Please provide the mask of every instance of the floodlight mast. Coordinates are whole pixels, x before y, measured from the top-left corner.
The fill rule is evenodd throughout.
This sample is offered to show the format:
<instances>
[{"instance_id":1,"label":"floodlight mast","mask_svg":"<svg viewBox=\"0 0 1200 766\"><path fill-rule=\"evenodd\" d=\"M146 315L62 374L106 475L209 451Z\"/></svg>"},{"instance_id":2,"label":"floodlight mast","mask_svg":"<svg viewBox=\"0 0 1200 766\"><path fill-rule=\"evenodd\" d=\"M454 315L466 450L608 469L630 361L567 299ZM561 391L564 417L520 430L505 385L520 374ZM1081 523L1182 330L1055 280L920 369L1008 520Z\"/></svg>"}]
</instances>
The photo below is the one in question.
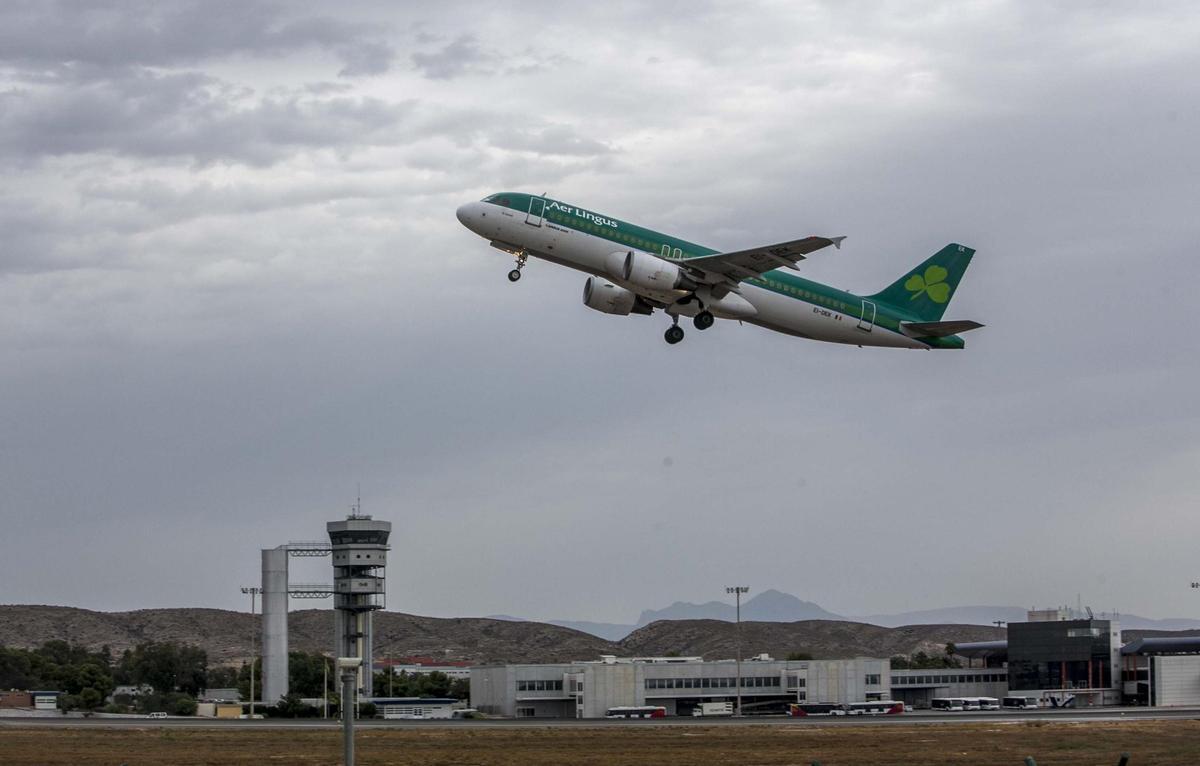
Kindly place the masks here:
<instances>
[{"instance_id":1,"label":"floodlight mast","mask_svg":"<svg viewBox=\"0 0 1200 766\"><path fill-rule=\"evenodd\" d=\"M749 589L747 586L732 586L725 589L727 594L734 594L736 602L735 634L736 638L736 705L735 716L742 717L742 705L741 696L742 682L740 669L742 656L740 620L740 598L743 593L747 593Z\"/></svg>"},{"instance_id":2,"label":"floodlight mast","mask_svg":"<svg viewBox=\"0 0 1200 766\"><path fill-rule=\"evenodd\" d=\"M254 669L258 654L257 649L258 644L257 629L255 631L255 637L251 645L256 648L252 652L250 667L250 703L249 714L250 720L254 720L255 711L254 704L255 693L254 678L255 678ZM252 623L254 623L255 608L256 596L262 592L262 588L255 586L247 586L241 588L241 593L251 595L251 613Z\"/></svg>"}]
</instances>

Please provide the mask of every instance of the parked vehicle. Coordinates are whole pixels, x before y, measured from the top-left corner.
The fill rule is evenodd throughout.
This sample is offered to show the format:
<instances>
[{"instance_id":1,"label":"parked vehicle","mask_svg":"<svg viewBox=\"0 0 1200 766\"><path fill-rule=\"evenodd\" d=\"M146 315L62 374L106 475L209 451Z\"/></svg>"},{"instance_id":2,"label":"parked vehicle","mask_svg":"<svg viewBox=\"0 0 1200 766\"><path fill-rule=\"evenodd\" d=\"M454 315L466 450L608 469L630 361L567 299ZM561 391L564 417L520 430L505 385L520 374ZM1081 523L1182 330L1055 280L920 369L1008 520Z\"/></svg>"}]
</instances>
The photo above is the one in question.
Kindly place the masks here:
<instances>
[{"instance_id":1,"label":"parked vehicle","mask_svg":"<svg viewBox=\"0 0 1200 766\"><path fill-rule=\"evenodd\" d=\"M692 709L692 716L696 717L715 716L719 716L728 717L734 715L734 707L732 702L707 702L699 704Z\"/></svg>"},{"instance_id":2,"label":"parked vehicle","mask_svg":"<svg viewBox=\"0 0 1200 766\"><path fill-rule=\"evenodd\" d=\"M606 711L606 718L663 718L666 714L665 707L659 706L619 706L610 708Z\"/></svg>"}]
</instances>

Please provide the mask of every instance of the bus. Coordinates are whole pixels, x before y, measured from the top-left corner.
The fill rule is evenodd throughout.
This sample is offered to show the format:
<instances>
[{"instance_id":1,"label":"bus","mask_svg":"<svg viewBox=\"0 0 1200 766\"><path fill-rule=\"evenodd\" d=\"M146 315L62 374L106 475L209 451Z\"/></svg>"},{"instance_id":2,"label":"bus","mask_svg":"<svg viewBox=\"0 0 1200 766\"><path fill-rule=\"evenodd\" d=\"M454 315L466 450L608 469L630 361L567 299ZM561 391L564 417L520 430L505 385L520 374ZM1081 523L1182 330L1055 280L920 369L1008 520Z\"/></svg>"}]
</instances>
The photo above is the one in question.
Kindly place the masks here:
<instances>
[{"instance_id":1,"label":"bus","mask_svg":"<svg viewBox=\"0 0 1200 766\"><path fill-rule=\"evenodd\" d=\"M1036 697L1014 696L1008 696L1003 699L1002 706L1006 709L1038 709L1039 705Z\"/></svg>"},{"instance_id":2,"label":"bus","mask_svg":"<svg viewBox=\"0 0 1200 766\"><path fill-rule=\"evenodd\" d=\"M789 715L793 717L822 716L843 715L845 712L842 705L830 703L790 703L788 711Z\"/></svg>"},{"instance_id":3,"label":"bus","mask_svg":"<svg viewBox=\"0 0 1200 766\"><path fill-rule=\"evenodd\" d=\"M664 718L666 714L666 707L658 706L620 706L607 709L605 718Z\"/></svg>"},{"instance_id":4,"label":"bus","mask_svg":"<svg viewBox=\"0 0 1200 766\"><path fill-rule=\"evenodd\" d=\"M962 698L935 698L931 700L931 709L945 712L958 711L964 711L966 708L966 701Z\"/></svg>"},{"instance_id":5,"label":"bus","mask_svg":"<svg viewBox=\"0 0 1200 766\"><path fill-rule=\"evenodd\" d=\"M869 715L900 714L904 712L904 706L902 702L891 700L878 700L874 701L849 703L846 707L846 715Z\"/></svg>"},{"instance_id":6,"label":"bus","mask_svg":"<svg viewBox=\"0 0 1200 766\"><path fill-rule=\"evenodd\" d=\"M978 697L974 700L978 703L978 709L983 710L997 710L1001 709L1000 700L996 698L988 697Z\"/></svg>"}]
</instances>

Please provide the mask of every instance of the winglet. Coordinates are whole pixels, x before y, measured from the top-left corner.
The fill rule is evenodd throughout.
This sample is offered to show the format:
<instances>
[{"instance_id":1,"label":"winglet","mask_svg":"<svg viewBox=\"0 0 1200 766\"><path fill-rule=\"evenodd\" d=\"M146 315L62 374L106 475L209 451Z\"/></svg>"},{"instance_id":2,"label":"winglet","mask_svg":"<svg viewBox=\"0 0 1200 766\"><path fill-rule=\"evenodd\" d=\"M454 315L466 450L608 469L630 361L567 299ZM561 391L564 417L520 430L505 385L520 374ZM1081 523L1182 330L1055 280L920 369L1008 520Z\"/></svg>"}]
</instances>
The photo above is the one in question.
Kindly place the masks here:
<instances>
[{"instance_id":1,"label":"winglet","mask_svg":"<svg viewBox=\"0 0 1200 766\"><path fill-rule=\"evenodd\" d=\"M829 238L835 247L835 249L840 249L842 241L847 237L845 236L838 236Z\"/></svg>"}]
</instances>

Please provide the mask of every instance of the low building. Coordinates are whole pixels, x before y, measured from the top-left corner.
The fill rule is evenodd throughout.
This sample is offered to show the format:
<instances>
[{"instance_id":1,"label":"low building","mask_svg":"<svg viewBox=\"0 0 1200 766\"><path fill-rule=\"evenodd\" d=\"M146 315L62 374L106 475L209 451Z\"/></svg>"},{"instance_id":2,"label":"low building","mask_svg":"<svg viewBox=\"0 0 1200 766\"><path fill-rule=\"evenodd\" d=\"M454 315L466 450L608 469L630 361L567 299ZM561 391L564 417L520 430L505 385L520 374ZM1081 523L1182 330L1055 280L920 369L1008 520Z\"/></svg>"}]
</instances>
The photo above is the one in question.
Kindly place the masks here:
<instances>
[{"instance_id":1,"label":"low building","mask_svg":"<svg viewBox=\"0 0 1200 766\"><path fill-rule=\"evenodd\" d=\"M33 706L33 701L30 692L26 691L11 690L9 691L0 691L0 708L28 708Z\"/></svg>"},{"instance_id":2,"label":"low building","mask_svg":"<svg viewBox=\"0 0 1200 766\"><path fill-rule=\"evenodd\" d=\"M56 710L58 699L63 692L57 691L30 691L29 693L32 698L34 710Z\"/></svg>"},{"instance_id":3,"label":"low building","mask_svg":"<svg viewBox=\"0 0 1200 766\"><path fill-rule=\"evenodd\" d=\"M206 690L201 700L205 701L221 703L239 703L243 700L240 691L236 688L212 688Z\"/></svg>"},{"instance_id":4,"label":"low building","mask_svg":"<svg viewBox=\"0 0 1200 766\"><path fill-rule=\"evenodd\" d=\"M467 708L461 700L450 698L392 697L376 697L371 700L376 706L376 715L386 719L451 719L455 710Z\"/></svg>"},{"instance_id":5,"label":"low building","mask_svg":"<svg viewBox=\"0 0 1200 766\"><path fill-rule=\"evenodd\" d=\"M698 657L661 657L619 658L606 655L599 660L557 664L484 666L471 668L471 705L483 713L520 718L602 718L614 707L663 707L667 716L686 716L703 703L736 702L738 670L735 660L705 661ZM891 690L889 660L864 657L840 660L778 661L763 655L740 663L742 713L784 712L792 702L826 702L838 704L887 698Z\"/></svg>"},{"instance_id":6,"label":"low building","mask_svg":"<svg viewBox=\"0 0 1200 766\"><path fill-rule=\"evenodd\" d=\"M1008 672L1002 668L938 668L934 669L891 669L891 698L905 703L917 709L929 708L932 700L941 697L993 697L1000 699L1008 694Z\"/></svg>"},{"instance_id":7,"label":"low building","mask_svg":"<svg viewBox=\"0 0 1200 766\"><path fill-rule=\"evenodd\" d=\"M1125 700L1134 704L1157 706L1200 705L1200 636L1180 637L1149 637L1136 640L1122 647L1122 681Z\"/></svg>"},{"instance_id":8,"label":"low building","mask_svg":"<svg viewBox=\"0 0 1200 766\"><path fill-rule=\"evenodd\" d=\"M464 661L453 661L441 660L431 657L414 656L395 659L376 660L375 669L382 672L390 672L396 675L403 673L410 675L419 675L438 672L455 679L468 679L470 675L470 669L471 663Z\"/></svg>"}]
</instances>

